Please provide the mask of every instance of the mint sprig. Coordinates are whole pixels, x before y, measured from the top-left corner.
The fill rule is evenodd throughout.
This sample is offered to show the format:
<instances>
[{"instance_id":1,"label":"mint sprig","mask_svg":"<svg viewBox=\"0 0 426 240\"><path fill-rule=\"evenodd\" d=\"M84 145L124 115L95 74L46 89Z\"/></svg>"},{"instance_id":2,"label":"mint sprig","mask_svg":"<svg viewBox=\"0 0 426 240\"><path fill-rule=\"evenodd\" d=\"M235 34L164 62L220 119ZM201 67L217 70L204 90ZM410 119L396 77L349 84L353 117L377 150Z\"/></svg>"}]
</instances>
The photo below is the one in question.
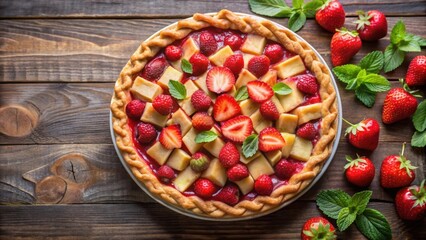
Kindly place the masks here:
<instances>
[{"instance_id":1,"label":"mint sprig","mask_svg":"<svg viewBox=\"0 0 426 240\"><path fill-rule=\"evenodd\" d=\"M404 60L405 56L407 52L420 52L422 47L426 46L426 39L406 32L405 23L400 19L394 26L391 32L390 39L390 44L386 48L384 52L384 71L389 72L394 70L401 65Z\"/></svg>"},{"instance_id":2,"label":"mint sprig","mask_svg":"<svg viewBox=\"0 0 426 240\"><path fill-rule=\"evenodd\" d=\"M379 51L373 51L367 55L360 61L359 65L352 64L348 64L340 66L333 68L333 72L341 82L346 83L346 89L355 91L355 95L365 106L370 107L374 105L377 93L386 91L390 89L390 84L388 80L384 77L378 74L383 67L384 61L384 55Z\"/></svg>"},{"instance_id":3,"label":"mint sprig","mask_svg":"<svg viewBox=\"0 0 426 240\"><path fill-rule=\"evenodd\" d=\"M291 88L286 84L282 82L278 82L280 83L276 83L272 88L275 94L282 95L287 95L291 93L292 93L292 88Z\"/></svg>"},{"instance_id":4,"label":"mint sprig","mask_svg":"<svg viewBox=\"0 0 426 240\"><path fill-rule=\"evenodd\" d=\"M182 100L186 98L187 91L184 85L178 81L174 80L170 80L168 84L170 95L171 93L171 96L179 100Z\"/></svg>"},{"instance_id":5,"label":"mint sprig","mask_svg":"<svg viewBox=\"0 0 426 240\"><path fill-rule=\"evenodd\" d=\"M302 28L306 22L306 18L314 18L317 10L324 4L324 0L313 0L305 4L303 0L292 0L292 7L288 6L284 1L280 0L249 0L249 4L252 11L257 14L272 17L286 17L290 18L288 22L289 26L291 30L296 32Z\"/></svg>"},{"instance_id":6,"label":"mint sprig","mask_svg":"<svg viewBox=\"0 0 426 240\"><path fill-rule=\"evenodd\" d=\"M184 72L190 74L194 73L193 72L193 68L192 65L188 60L184 59L182 59L181 63L181 67Z\"/></svg>"},{"instance_id":7,"label":"mint sprig","mask_svg":"<svg viewBox=\"0 0 426 240\"><path fill-rule=\"evenodd\" d=\"M258 135L256 134L252 134L244 140L242 147L242 151L243 155L247 158L252 157L257 152L258 148Z\"/></svg>"},{"instance_id":8,"label":"mint sprig","mask_svg":"<svg viewBox=\"0 0 426 240\"><path fill-rule=\"evenodd\" d=\"M204 131L196 135L195 142L198 143L205 143L214 141L218 136L215 132L211 131Z\"/></svg>"},{"instance_id":9,"label":"mint sprig","mask_svg":"<svg viewBox=\"0 0 426 240\"><path fill-rule=\"evenodd\" d=\"M235 95L235 100L238 101L242 101L246 99L248 99L249 95L248 94L247 88L246 86L242 86L242 87L238 89Z\"/></svg>"},{"instance_id":10,"label":"mint sprig","mask_svg":"<svg viewBox=\"0 0 426 240\"><path fill-rule=\"evenodd\" d=\"M413 136L412 135L411 145L415 147L425 147L426 145L426 100L423 100L418 106L415 113L414 114L412 119L414 126L416 130Z\"/></svg>"},{"instance_id":11,"label":"mint sprig","mask_svg":"<svg viewBox=\"0 0 426 240\"><path fill-rule=\"evenodd\" d=\"M372 240L391 239L392 237L390 226L385 217L378 211L373 209L367 208L368 203L372 195L372 191L363 191L356 193L351 197L348 194L341 190L336 189L334 190L324 190L319 193L316 201L318 206L323 212L323 213L331 218L336 219L337 225L340 231L344 231L355 222L357 227L363 235Z\"/></svg>"}]
</instances>

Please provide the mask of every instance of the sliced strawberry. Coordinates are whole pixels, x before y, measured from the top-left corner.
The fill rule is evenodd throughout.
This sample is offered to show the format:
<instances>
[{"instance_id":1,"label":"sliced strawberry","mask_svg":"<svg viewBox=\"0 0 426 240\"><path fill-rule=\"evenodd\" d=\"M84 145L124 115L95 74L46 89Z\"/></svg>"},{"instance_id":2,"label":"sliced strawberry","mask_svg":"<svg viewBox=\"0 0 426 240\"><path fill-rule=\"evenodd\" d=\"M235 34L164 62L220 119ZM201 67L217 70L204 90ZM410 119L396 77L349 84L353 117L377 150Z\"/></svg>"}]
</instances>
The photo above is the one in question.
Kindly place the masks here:
<instances>
[{"instance_id":1,"label":"sliced strawberry","mask_svg":"<svg viewBox=\"0 0 426 240\"><path fill-rule=\"evenodd\" d=\"M180 129L178 125L172 125L165 128L163 128L160 134L159 139L160 142L164 147L168 149L181 148L182 146L182 137Z\"/></svg>"},{"instance_id":2,"label":"sliced strawberry","mask_svg":"<svg viewBox=\"0 0 426 240\"><path fill-rule=\"evenodd\" d=\"M215 120L218 121L224 121L241 114L241 109L239 105L235 99L231 96L227 94L223 94L218 97L213 107L213 115Z\"/></svg>"},{"instance_id":3,"label":"sliced strawberry","mask_svg":"<svg viewBox=\"0 0 426 240\"><path fill-rule=\"evenodd\" d=\"M212 92L214 92L218 94L226 92L228 92L232 87L235 83L235 77L233 73L229 68L223 67L212 67L207 74L206 80L207 88Z\"/></svg>"},{"instance_id":4,"label":"sliced strawberry","mask_svg":"<svg viewBox=\"0 0 426 240\"><path fill-rule=\"evenodd\" d=\"M248 116L241 115L233 118L222 123L221 130L222 130L222 134L227 138L235 142L242 142L249 136L250 136L253 130L253 126L252 121Z\"/></svg>"},{"instance_id":5,"label":"sliced strawberry","mask_svg":"<svg viewBox=\"0 0 426 240\"><path fill-rule=\"evenodd\" d=\"M261 103L268 100L274 95L274 91L273 90L267 83L257 80L258 81L254 81L247 83L247 89L249 96L252 100L256 102Z\"/></svg>"},{"instance_id":6,"label":"sliced strawberry","mask_svg":"<svg viewBox=\"0 0 426 240\"><path fill-rule=\"evenodd\" d=\"M285 141L279 131L273 127L267 127L260 132L259 137L259 150L266 152L282 149L285 145Z\"/></svg>"}]
</instances>

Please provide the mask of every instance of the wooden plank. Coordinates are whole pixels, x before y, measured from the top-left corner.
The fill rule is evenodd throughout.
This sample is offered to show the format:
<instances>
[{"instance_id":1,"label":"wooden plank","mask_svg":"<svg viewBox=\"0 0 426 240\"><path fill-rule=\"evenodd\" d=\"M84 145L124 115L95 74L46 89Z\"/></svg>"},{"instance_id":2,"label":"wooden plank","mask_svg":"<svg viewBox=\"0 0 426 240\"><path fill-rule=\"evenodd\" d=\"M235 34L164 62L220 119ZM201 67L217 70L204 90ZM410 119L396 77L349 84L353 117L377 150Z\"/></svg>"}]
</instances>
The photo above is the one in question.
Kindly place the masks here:
<instances>
[{"instance_id":1,"label":"wooden plank","mask_svg":"<svg viewBox=\"0 0 426 240\"><path fill-rule=\"evenodd\" d=\"M167 19L97 20L90 19L56 20L0 20L0 27L0 82L114 82L131 55L137 48L141 41L147 38L155 32L180 19ZM331 67L329 44L332 34L324 31L312 20L308 20L307 25L298 33L304 38L310 42L319 52ZM426 37L426 17L413 17L404 19L406 23L408 32ZM384 50L389 42L389 34L386 38L377 42L366 43L360 52L351 62L356 63L368 53L374 50ZM391 73L385 75L391 79L405 78L405 72L411 59L420 53L409 53L402 67ZM389 21L389 29L401 18L391 17ZM273 19L278 23L287 26L287 19ZM347 27L354 27L350 24L355 18L347 18ZM426 54L425 49L422 54Z\"/></svg>"},{"instance_id":2,"label":"wooden plank","mask_svg":"<svg viewBox=\"0 0 426 240\"><path fill-rule=\"evenodd\" d=\"M72 83L64 84L56 83L28 84L0 84L0 109L17 105L33 111L37 122L33 125L29 135L21 137L15 137L0 133L0 144L35 144L96 143L100 144L111 143L109 128L109 104L113 89L113 83ZM338 82L343 104L343 114L344 118L355 123L366 117L372 117L378 120L381 125L380 141L410 141L414 129L409 119L385 127L381 122L381 111L385 93L378 94L376 103L372 109L366 108L355 98L353 92L345 91L343 84ZM392 87L400 86L399 82L392 82ZM343 125L345 130L348 125Z\"/></svg>"},{"instance_id":3,"label":"wooden plank","mask_svg":"<svg viewBox=\"0 0 426 240\"><path fill-rule=\"evenodd\" d=\"M1 215L0 230L0 237L4 239L43 239L47 238L62 239L83 239L87 238L106 239L220 239L300 239L301 228L307 219L321 214L314 202L304 202L300 201L267 216L247 221L229 222L218 222L198 220L175 213L158 204L113 204L52 206L0 206ZM414 222L405 222L399 219L391 203L379 203L373 202L368 206L382 212L390 224L392 229L393 239L424 239L426 235L425 220ZM338 233L338 239L365 239L354 225L342 233ZM336 226L335 220L331 223Z\"/></svg>"},{"instance_id":4,"label":"wooden plank","mask_svg":"<svg viewBox=\"0 0 426 240\"><path fill-rule=\"evenodd\" d=\"M18 145L0 146L0 169L3 174L0 177L0 203L23 203L27 204L40 203L76 203L137 202L155 202L144 193L133 182L122 166L111 144L57 144L55 145ZM345 155L350 155L354 157L356 153L369 156L375 165L376 169L376 177L369 189L373 191L373 199L383 201L392 202L394 192L382 189L379 184L380 166L383 159L388 155L399 154L402 142L381 142L378 148L372 153L356 150L345 141L341 141L338 150L334 159L324 175L320 180L302 199L307 200L314 200L319 191L325 189L340 188L351 194L362 189L352 187L345 179L344 173ZM414 149L407 145L405 156L412 161L413 165L417 166L415 183L418 184L425 177L426 167L424 163L425 157L424 149ZM67 188L61 190L57 187L65 180ZM50 185L45 182L56 183Z\"/></svg>"},{"instance_id":5,"label":"wooden plank","mask_svg":"<svg viewBox=\"0 0 426 240\"><path fill-rule=\"evenodd\" d=\"M224 0L200 1L178 1L158 0L154 2L137 2L122 0L115 1L112 3L102 2L93 0L81 2L76 2L71 0L59 1L43 1L5 0L0 3L1 14L0 18L97 18L101 17L126 18L166 18L172 16L177 16L182 17L191 15L195 12L215 12L224 8L239 12L250 13L248 1L244 0L235 0L231 2ZM356 16L356 11L361 9L363 10L378 9L390 16L425 15L426 7L421 0L404 1L400 0L390 0L384 1L376 0L372 1L364 0L342 0L345 11L348 16ZM291 0L286 0L287 3L291 6Z\"/></svg>"}]
</instances>

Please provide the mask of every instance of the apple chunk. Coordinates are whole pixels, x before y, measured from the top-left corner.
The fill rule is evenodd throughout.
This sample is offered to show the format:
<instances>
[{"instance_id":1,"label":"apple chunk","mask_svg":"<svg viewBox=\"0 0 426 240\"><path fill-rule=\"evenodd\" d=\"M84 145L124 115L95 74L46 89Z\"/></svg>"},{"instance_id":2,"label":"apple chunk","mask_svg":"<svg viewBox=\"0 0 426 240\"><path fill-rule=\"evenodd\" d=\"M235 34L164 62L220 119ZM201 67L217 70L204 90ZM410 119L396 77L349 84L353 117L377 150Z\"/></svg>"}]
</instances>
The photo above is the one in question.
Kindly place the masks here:
<instances>
[{"instance_id":1,"label":"apple chunk","mask_svg":"<svg viewBox=\"0 0 426 240\"><path fill-rule=\"evenodd\" d=\"M148 102L152 102L155 97L159 95L163 92L160 86L143 78L139 77L137 77L134 82L130 90L135 97Z\"/></svg>"},{"instance_id":2,"label":"apple chunk","mask_svg":"<svg viewBox=\"0 0 426 240\"><path fill-rule=\"evenodd\" d=\"M222 187L225 185L227 178L226 171L225 169L217 158L215 158L210 162L209 166L201 176L210 180L215 184Z\"/></svg>"},{"instance_id":3,"label":"apple chunk","mask_svg":"<svg viewBox=\"0 0 426 240\"><path fill-rule=\"evenodd\" d=\"M184 135L189 131L192 126L192 122L190 118L186 115L182 109L178 109L177 111L173 113L171 119L170 123L167 125L178 124L180 125L182 135Z\"/></svg>"},{"instance_id":4,"label":"apple chunk","mask_svg":"<svg viewBox=\"0 0 426 240\"><path fill-rule=\"evenodd\" d=\"M261 55L263 52L264 48L266 44L266 38L263 37L258 35L252 34L248 34L246 39L243 45L241 46L241 50L242 52L256 55Z\"/></svg>"},{"instance_id":5,"label":"apple chunk","mask_svg":"<svg viewBox=\"0 0 426 240\"><path fill-rule=\"evenodd\" d=\"M259 157L258 157L247 164L247 166L251 175L254 179L257 179L260 175L264 174L269 175L274 173L274 170L268 161L264 156L263 154L260 154Z\"/></svg>"},{"instance_id":6,"label":"apple chunk","mask_svg":"<svg viewBox=\"0 0 426 240\"><path fill-rule=\"evenodd\" d=\"M310 157L313 147L313 145L311 141L298 137L296 137L294 142L293 147L290 153L290 157L291 157L297 160L304 161L308 161Z\"/></svg>"},{"instance_id":7,"label":"apple chunk","mask_svg":"<svg viewBox=\"0 0 426 240\"><path fill-rule=\"evenodd\" d=\"M142 121L147 123L151 123L155 125L160 127L164 127L165 126L168 119L169 115L163 115L157 112L152 105L152 103L146 103L146 105L143 113L140 119Z\"/></svg>"},{"instance_id":8,"label":"apple chunk","mask_svg":"<svg viewBox=\"0 0 426 240\"><path fill-rule=\"evenodd\" d=\"M242 70L239 75L239 76L236 81L235 87L238 88L243 87L241 86L246 86L248 82L254 81L257 80L256 76L255 76L247 70L246 69L242 69Z\"/></svg>"},{"instance_id":9,"label":"apple chunk","mask_svg":"<svg viewBox=\"0 0 426 240\"><path fill-rule=\"evenodd\" d=\"M276 127L280 132L295 133L295 130L298 125L298 116L293 114L281 113L278 120L276 123Z\"/></svg>"},{"instance_id":10,"label":"apple chunk","mask_svg":"<svg viewBox=\"0 0 426 240\"><path fill-rule=\"evenodd\" d=\"M149 148L146 152L149 156L155 160L158 164L163 165L167 160L169 156L172 152L174 150L165 148L158 140L156 143Z\"/></svg>"},{"instance_id":11,"label":"apple chunk","mask_svg":"<svg viewBox=\"0 0 426 240\"><path fill-rule=\"evenodd\" d=\"M278 73L278 77L282 79L286 79L286 78L294 76L304 72L306 69L304 64L300 56L298 55L295 56L284 61L276 65L275 68L276 69Z\"/></svg>"},{"instance_id":12,"label":"apple chunk","mask_svg":"<svg viewBox=\"0 0 426 240\"><path fill-rule=\"evenodd\" d=\"M286 80L282 82L286 84L293 90L290 94L286 95L278 95L278 98L284 110L284 112L288 112L292 110L296 107L303 103L304 99L304 94L296 88L296 81Z\"/></svg>"},{"instance_id":13,"label":"apple chunk","mask_svg":"<svg viewBox=\"0 0 426 240\"><path fill-rule=\"evenodd\" d=\"M180 149L174 149L167 162L167 165L171 167L176 170L181 171L185 169L188 165L191 159L191 156L190 156L184 151Z\"/></svg>"},{"instance_id":14,"label":"apple chunk","mask_svg":"<svg viewBox=\"0 0 426 240\"><path fill-rule=\"evenodd\" d=\"M192 170L191 167L187 167L184 171L180 172L174 180L173 183L175 187L178 191L183 192L187 190L196 180L200 177L201 173L198 173Z\"/></svg>"},{"instance_id":15,"label":"apple chunk","mask_svg":"<svg viewBox=\"0 0 426 240\"><path fill-rule=\"evenodd\" d=\"M290 156L290 153L293 147L295 140L296 136L295 134L285 133L281 133L282 136L286 143L284 147L281 150L282 154L283 155L281 156L286 158Z\"/></svg>"},{"instance_id":16,"label":"apple chunk","mask_svg":"<svg viewBox=\"0 0 426 240\"><path fill-rule=\"evenodd\" d=\"M160 78L157 83L159 85L164 89L169 89L168 85L170 80L180 81L183 76L183 73L170 66L168 66L161 77Z\"/></svg>"},{"instance_id":17,"label":"apple chunk","mask_svg":"<svg viewBox=\"0 0 426 240\"><path fill-rule=\"evenodd\" d=\"M250 176L247 177L239 181L234 182L237 184L241 191L243 195L244 195L250 192L254 187L254 181L252 177Z\"/></svg>"},{"instance_id":18,"label":"apple chunk","mask_svg":"<svg viewBox=\"0 0 426 240\"><path fill-rule=\"evenodd\" d=\"M217 66L223 66L224 63L228 57L234 54L230 46L225 46L214 54L209 57L209 60L214 64Z\"/></svg>"},{"instance_id":19,"label":"apple chunk","mask_svg":"<svg viewBox=\"0 0 426 240\"><path fill-rule=\"evenodd\" d=\"M305 105L307 106L302 106L296 109L295 112L298 116L298 123L299 125L303 124L312 120L318 119L322 117L322 112L321 114L322 107L322 103L314 103L316 104Z\"/></svg>"}]
</instances>

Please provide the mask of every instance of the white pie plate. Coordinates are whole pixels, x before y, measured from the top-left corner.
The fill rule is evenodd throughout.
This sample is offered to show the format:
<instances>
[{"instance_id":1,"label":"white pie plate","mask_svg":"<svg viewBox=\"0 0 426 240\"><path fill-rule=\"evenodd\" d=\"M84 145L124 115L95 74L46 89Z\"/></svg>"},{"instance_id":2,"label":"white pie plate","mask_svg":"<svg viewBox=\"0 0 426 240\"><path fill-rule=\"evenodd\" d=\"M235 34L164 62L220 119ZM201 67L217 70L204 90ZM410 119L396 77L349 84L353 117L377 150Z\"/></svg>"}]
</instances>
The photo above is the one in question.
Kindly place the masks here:
<instances>
[{"instance_id":1,"label":"white pie plate","mask_svg":"<svg viewBox=\"0 0 426 240\"><path fill-rule=\"evenodd\" d=\"M337 123L337 132L333 144L332 151L329 157L325 162L320 172L305 189L300 192L291 199L272 209L255 215L249 216L230 218L215 218L196 214L179 206L170 204L157 196L152 194L145 186L145 185L134 176L130 168L122 156L121 153L116 144L116 138L113 129L112 118L112 114L110 111L110 130L114 147L121 162L130 176L139 187L148 195L153 199L164 206L174 211L189 217L203 220L218 221L236 221L252 219L267 215L289 205L305 194L320 179L327 169L333 159L336 152L341 134L342 122L342 109L341 100L336 82L332 74L330 74L333 86L335 88L337 101L338 114ZM300 36L293 32L299 40L304 41L315 53L320 60L327 68L331 72L323 58L313 47ZM146 42L159 34L159 32L168 28L176 26L177 22L176 22L158 31L147 39ZM253 15L241 13L235 13L240 16L248 16L260 20L266 20L266 19ZM273 22L277 27L289 30L289 29L277 23ZM214 15L218 13L207 13L207 15Z\"/></svg>"}]
</instances>

